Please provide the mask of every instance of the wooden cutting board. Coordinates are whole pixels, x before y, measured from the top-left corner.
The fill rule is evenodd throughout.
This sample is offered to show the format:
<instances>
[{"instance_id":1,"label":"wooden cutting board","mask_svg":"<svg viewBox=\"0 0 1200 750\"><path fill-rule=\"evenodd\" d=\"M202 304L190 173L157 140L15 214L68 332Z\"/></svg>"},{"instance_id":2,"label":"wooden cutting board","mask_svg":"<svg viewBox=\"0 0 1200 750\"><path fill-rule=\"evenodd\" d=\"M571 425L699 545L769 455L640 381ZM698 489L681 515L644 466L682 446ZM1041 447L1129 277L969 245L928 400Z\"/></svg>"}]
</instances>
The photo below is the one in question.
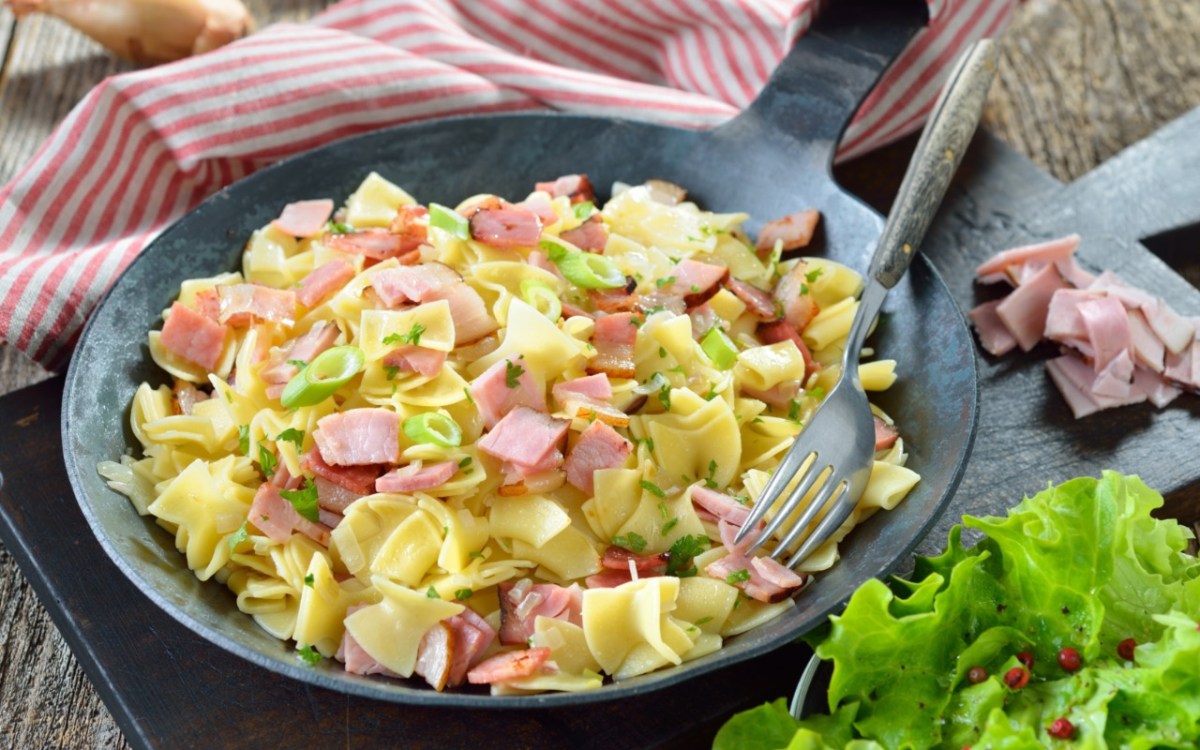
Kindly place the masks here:
<instances>
[{"instance_id":1,"label":"wooden cutting board","mask_svg":"<svg viewBox=\"0 0 1200 750\"><path fill-rule=\"evenodd\" d=\"M702 747L733 712L790 693L808 653L796 645L674 687L620 701L577 708L515 712L407 707L341 695L277 677L208 643L175 622L136 590L103 553L75 504L62 467L59 427L62 380L58 378L0 398L0 423L8 434L0 460L0 535L133 746L141 748L226 747L564 747L587 748ZM1200 294L1145 245L1192 274L1200 239L1200 110L1196 110L1073 184L1061 185L989 135L978 135L924 249L964 310L992 294L973 285L972 269L989 254L1012 245L1075 231L1084 236L1079 258L1093 270L1109 268L1165 297L1183 314L1200 315ZM1147 405L1123 408L1075 421L1045 374L1042 362L1056 353L1047 347L998 359L980 354L980 426L966 475L944 519L922 545L927 552L940 548L947 528L964 513L1000 513L1027 494L1070 477L1111 468L1139 475L1167 495L1177 517L1198 517L1200 398L1188 394L1162 411ZM886 212L912 141L838 170L843 183Z\"/></svg>"}]
</instances>

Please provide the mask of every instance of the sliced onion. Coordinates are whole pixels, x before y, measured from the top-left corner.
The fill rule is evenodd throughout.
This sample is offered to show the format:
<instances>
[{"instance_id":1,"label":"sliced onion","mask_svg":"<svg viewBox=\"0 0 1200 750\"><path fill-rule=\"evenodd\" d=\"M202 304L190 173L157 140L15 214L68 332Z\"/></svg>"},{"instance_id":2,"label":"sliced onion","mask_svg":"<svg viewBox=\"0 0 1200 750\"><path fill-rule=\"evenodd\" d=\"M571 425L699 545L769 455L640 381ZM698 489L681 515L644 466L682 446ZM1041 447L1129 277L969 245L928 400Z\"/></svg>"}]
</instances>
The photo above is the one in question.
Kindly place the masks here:
<instances>
[{"instance_id":1,"label":"sliced onion","mask_svg":"<svg viewBox=\"0 0 1200 750\"><path fill-rule=\"evenodd\" d=\"M461 446L462 432L460 426L448 415L438 412L427 412L406 419L403 423L403 430L410 439L419 444L431 444L447 448Z\"/></svg>"},{"instance_id":2,"label":"sliced onion","mask_svg":"<svg viewBox=\"0 0 1200 750\"><path fill-rule=\"evenodd\" d=\"M523 279L520 285L521 293L524 301L536 309L553 322L557 322L562 316L562 305L554 289L545 282L534 279Z\"/></svg>"},{"instance_id":3,"label":"sliced onion","mask_svg":"<svg viewBox=\"0 0 1200 750\"><path fill-rule=\"evenodd\" d=\"M323 401L356 376L363 368L365 360L362 350L355 346L345 345L328 349L320 354L290 380L280 397L281 404L286 408L314 405Z\"/></svg>"}]
</instances>

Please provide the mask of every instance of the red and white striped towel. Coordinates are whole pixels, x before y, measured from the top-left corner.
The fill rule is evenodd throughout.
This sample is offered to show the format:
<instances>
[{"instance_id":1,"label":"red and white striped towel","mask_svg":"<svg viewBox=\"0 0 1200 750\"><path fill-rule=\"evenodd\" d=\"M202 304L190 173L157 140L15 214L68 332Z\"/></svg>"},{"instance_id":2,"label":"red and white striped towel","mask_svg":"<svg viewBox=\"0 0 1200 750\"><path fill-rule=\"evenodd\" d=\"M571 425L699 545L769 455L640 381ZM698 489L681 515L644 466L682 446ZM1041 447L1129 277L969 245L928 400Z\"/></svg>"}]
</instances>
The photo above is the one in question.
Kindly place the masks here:
<instances>
[{"instance_id":1,"label":"red and white striped towel","mask_svg":"<svg viewBox=\"0 0 1200 750\"><path fill-rule=\"evenodd\" d=\"M544 109L617 116L694 128L714 127L750 103L790 44L810 26L819 0L607 0L343 0L306 25L277 25L217 51L169 65L115 76L102 82L79 103L30 162L0 193L0 337L52 370L64 366L88 312L119 273L155 235L206 196L265 165L341 137L408 121L467 113ZM1015 0L929 0L932 22L899 58L850 124L838 156L858 155L916 129L933 102L949 63L967 42L997 33L1010 17Z\"/></svg>"}]
</instances>

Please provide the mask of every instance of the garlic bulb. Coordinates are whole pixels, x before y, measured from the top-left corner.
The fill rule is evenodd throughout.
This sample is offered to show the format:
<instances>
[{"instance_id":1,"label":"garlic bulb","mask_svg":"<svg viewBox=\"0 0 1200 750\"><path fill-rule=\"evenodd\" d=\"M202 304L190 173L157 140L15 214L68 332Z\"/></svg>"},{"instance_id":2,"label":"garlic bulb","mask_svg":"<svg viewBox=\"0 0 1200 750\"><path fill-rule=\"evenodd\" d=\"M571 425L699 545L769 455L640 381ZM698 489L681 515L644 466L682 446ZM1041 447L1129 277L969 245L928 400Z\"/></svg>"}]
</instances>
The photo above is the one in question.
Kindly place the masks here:
<instances>
[{"instance_id":1,"label":"garlic bulb","mask_svg":"<svg viewBox=\"0 0 1200 750\"><path fill-rule=\"evenodd\" d=\"M60 18L119 56L140 64L155 64L179 59L214 49L244 36L254 29L253 19L240 0L6 0L18 18L30 13L43 13Z\"/></svg>"}]
</instances>

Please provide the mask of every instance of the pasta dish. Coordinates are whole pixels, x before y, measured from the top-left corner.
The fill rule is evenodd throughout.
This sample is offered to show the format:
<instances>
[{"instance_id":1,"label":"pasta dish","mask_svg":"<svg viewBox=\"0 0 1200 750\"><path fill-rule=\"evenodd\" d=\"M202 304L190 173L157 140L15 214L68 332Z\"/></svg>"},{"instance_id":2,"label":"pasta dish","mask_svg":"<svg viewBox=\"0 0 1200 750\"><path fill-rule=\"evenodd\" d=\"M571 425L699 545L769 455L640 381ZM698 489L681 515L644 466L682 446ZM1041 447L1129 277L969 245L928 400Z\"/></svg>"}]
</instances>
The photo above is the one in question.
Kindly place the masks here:
<instances>
[{"instance_id":1,"label":"pasta dish","mask_svg":"<svg viewBox=\"0 0 1200 750\"><path fill-rule=\"evenodd\" d=\"M195 576L228 586L242 610L314 666L328 659L350 672L422 679L438 690L484 684L494 694L587 690L710 654L726 640L785 613L810 576L836 563L838 540L874 511L894 508L917 483L896 426L876 407L876 458L865 494L838 534L794 572L734 539L766 481L835 380L862 281L858 273L829 259L781 257L808 244L819 216L807 210L766 224L752 243L742 226L748 214L705 212L671 183L618 184L601 207L586 177L574 174L543 183L517 204L495 195L473 195L455 206L421 205L403 189L373 172L336 212L332 199L294 202L250 238L240 272L187 280L148 341L149 354L175 385L140 385L131 405L131 426L141 451L98 467L110 485L171 534ZM896 378L894 360L862 363L859 374L867 391L886 390Z\"/></svg>"}]
</instances>

